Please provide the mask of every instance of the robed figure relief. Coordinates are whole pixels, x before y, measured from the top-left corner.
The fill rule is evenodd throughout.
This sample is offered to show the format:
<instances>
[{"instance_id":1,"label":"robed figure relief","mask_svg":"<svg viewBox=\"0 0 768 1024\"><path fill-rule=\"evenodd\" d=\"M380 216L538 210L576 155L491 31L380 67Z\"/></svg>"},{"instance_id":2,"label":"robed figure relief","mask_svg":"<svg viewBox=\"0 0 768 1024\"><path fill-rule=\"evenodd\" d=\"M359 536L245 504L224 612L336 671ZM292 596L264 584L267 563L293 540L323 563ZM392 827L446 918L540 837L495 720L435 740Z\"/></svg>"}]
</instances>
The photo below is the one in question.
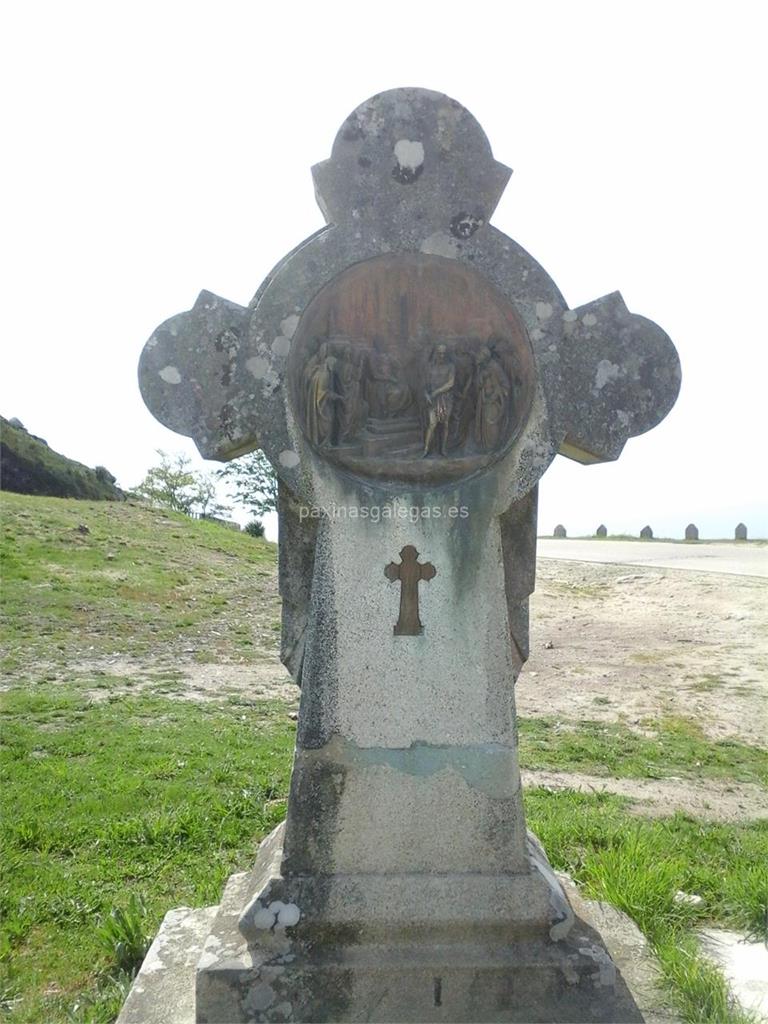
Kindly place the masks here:
<instances>
[{"instance_id":1,"label":"robed figure relief","mask_svg":"<svg viewBox=\"0 0 768 1024\"><path fill-rule=\"evenodd\" d=\"M373 348L368 357L367 378L367 392L370 416L382 419L394 417L401 413L411 404L412 398L411 389L403 378L402 370L397 359L387 352L380 337L375 337L373 344Z\"/></svg>"},{"instance_id":2,"label":"robed figure relief","mask_svg":"<svg viewBox=\"0 0 768 1024\"><path fill-rule=\"evenodd\" d=\"M337 365L337 387L340 398L338 408L338 443L343 444L353 442L362 426L363 408L362 382L363 366L363 354L359 347L348 341L342 344L342 353Z\"/></svg>"},{"instance_id":3,"label":"robed figure relief","mask_svg":"<svg viewBox=\"0 0 768 1024\"><path fill-rule=\"evenodd\" d=\"M330 355L327 343L321 343L317 352L308 362L303 375L304 379L306 427L309 438L314 444L320 447L330 444L333 438L336 413L336 404L342 398L335 389L335 379L336 359Z\"/></svg>"},{"instance_id":4,"label":"robed figure relief","mask_svg":"<svg viewBox=\"0 0 768 1024\"><path fill-rule=\"evenodd\" d=\"M484 346L480 350L477 357L475 413L475 438L477 446L481 451L488 451L495 448L506 431L506 422L510 411L509 407L511 390L511 384L502 366L491 354L489 348Z\"/></svg>"}]
</instances>

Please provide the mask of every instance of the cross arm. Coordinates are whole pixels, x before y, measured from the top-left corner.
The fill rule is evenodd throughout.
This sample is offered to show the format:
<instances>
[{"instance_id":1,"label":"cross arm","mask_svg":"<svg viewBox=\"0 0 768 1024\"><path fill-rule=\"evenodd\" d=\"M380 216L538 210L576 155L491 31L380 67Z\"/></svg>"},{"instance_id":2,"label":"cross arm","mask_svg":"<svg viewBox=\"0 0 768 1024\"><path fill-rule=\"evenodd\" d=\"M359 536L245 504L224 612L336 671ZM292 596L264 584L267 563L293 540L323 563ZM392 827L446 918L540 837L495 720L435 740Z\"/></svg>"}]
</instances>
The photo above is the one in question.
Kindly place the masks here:
<instances>
[{"instance_id":1,"label":"cross arm","mask_svg":"<svg viewBox=\"0 0 768 1024\"><path fill-rule=\"evenodd\" d=\"M566 434L559 448L560 454L586 464L615 460L620 454L628 438L644 433L659 423L671 409L679 392L681 375L679 359L671 340L657 324L628 310L618 291L563 314L563 337L561 351L562 378Z\"/></svg>"},{"instance_id":2,"label":"cross arm","mask_svg":"<svg viewBox=\"0 0 768 1024\"><path fill-rule=\"evenodd\" d=\"M159 421L176 432L192 438L204 458L226 461L259 447L259 406L242 386L241 364L246 354L250 310L207 291L202 291L191 310L172 317L157 328L145 346L139 363L139 384L146 406Z\"/></svg>"},{"instance_id":3,"label":"cross arm","mask_svg":"<svg viewBox=\"0 0 768 1024\"><path fill-rule=\"evenodd\" d=\"M384 569L385 576L390 582L394 582L400 578L400 566L391 561Z\"/></svg>"}]
</instances>

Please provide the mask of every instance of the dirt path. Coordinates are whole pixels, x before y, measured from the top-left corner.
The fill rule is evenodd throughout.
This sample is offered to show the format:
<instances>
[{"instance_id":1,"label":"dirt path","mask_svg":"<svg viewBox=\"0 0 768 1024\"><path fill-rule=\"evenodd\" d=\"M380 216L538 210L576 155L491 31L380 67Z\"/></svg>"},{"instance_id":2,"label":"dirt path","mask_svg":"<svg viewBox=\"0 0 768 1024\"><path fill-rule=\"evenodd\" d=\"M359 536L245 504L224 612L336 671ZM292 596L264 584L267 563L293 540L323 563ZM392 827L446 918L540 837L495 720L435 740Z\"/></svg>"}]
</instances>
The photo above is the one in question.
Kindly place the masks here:
<instances>
[{"instance_id":1,"label":"dirt path","mask_svg":"<svg viewBox=\"0 0 768 1024\"><path fill-rule=\"evenodd\" d=\"M711 739L733 738L764 747L768 742L768 582L752 577L541 559L531 613L531 656L517 684L518 711L523 715L618 721L641 728L649 721L669 714L696 720Z\"/></svg>"},{"instance_id":2,"label":"dirt path","mask_svg":"<svg viewBox=\"0 0 768 1024\"><path fill-rule=\"evenodd\" d=\"M635 809L644 815L664 817L680 812L706 820L732 822L768 817L768 792L756 784L724 782L709 780L701 782L676 778L658 779L617 779L573 773L531 770L521 772L524 787L536 786L556 791L567 789L588 793L609 793L627 797L636 802Z\"/></svg>"}]
</instances>

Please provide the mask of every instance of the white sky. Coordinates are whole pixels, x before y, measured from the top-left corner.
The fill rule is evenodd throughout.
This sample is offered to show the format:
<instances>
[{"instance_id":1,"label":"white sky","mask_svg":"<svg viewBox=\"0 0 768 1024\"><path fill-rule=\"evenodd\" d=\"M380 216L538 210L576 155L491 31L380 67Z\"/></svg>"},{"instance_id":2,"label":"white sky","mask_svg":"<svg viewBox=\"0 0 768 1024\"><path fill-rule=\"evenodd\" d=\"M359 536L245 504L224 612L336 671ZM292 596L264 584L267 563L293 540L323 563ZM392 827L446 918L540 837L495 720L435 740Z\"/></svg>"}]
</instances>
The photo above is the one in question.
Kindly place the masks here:
<instances>
[{"instance_id":1,"label":"white sky","mask_svg":"<svg viewBox=\"0 0 768 1024\"><path fill-rule=\"evenodd\" d=\"M142 345L162 320L191 306L202 287L245 305L274 263L324 222L314 201L309 166L328 157L337 128L352 109L375 92L408 84L443 91L467 106L485 128L497 158L515 170L493 222L541 261L573 307L618 288L631 310L658 321L677 345L683 365L684 385L675 409L654 432L630 441L619 463L586 468L559 457L542 482L540 532L562 521L571 535L590 532L602 521L611 531L636 533L649 522L657 535L680 536L690 520L707 536L729 536L740 519L754 536L768 536L765 446L768 381L764 311L766 304L766 10L760 2L510 2L413 0L409 3L320 2L99 2L15 0L3 8L0 72L5 102L2 219L6 303L0 408L69 457L110 468L123 486L134 486L156 460L155 448L194 453L193 444L158 425L140 399L135 371Z\"/></svg>"}]
</instances>

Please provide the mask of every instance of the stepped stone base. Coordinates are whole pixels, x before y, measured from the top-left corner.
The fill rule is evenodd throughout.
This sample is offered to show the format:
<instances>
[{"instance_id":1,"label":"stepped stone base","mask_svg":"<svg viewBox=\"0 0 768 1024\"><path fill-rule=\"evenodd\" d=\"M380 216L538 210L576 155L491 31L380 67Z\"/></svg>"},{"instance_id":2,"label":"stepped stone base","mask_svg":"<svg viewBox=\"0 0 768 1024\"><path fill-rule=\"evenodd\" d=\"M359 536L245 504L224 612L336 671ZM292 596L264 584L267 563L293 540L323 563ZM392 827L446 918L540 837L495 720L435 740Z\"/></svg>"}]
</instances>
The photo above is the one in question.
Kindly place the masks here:
<instances>
[{"instance_id":1,"label":"stepped stone base","mask_svg":"<svg viewBox=\"0 0 768 1024\"><path fill-rule=\"evenodd\" d=\"M577 916L566 938L554 940L534 935L505 942L493 926L490 935L456 933L449 941L430 941L429 932L409 937L397 927L394 942L363 940L347 927L318 926L317 943L291 940L272 903L273 928L263 928L261 940L245 939L241 931L244 907L254 908L253 878L269 875L280 850L278 832L264 841L255 872L232 875L219 908L173 910L167 915L119 1017L117 1024L217 1024L369 1021L400 1022L584 1022L671 1024L674 1019L663 1011L655 985L655 973L643 937L628 918L604 904L584 902L569 888ZM394 919L400 896L394 883L391 895Z\"/></svg>"}]
</instances>

